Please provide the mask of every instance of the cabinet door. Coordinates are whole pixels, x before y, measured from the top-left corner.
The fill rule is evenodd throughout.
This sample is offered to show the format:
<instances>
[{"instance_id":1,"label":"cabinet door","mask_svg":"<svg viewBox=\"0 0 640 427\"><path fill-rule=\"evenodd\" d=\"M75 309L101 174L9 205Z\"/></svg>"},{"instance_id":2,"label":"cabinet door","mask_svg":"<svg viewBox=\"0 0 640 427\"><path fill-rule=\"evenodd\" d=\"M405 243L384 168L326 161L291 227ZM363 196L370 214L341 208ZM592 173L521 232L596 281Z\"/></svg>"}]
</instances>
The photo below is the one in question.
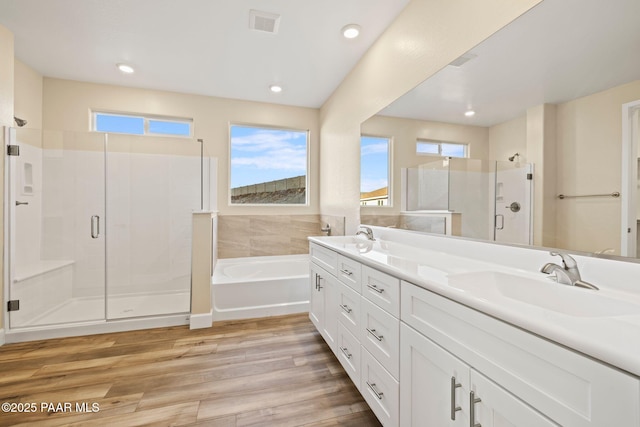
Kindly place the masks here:
<instances>
[{"instance_id":1,"label":"cabinet door","mask_svg":"<svg viewBox=\"0 0 640 427\"><path fill-rule=\"evenodd\" d=\"M481 374L472 369L470 374L471 376L471 388L474 393L474 399L480 399L473 406L473 422L484 427L550 427L559 425L550 420ZM469 405L472 405L469 398ZM471 414L471 406L469 410Z\"/></svg>"},{"instance_id":2,"label":"cabinet door","mask_svg":"<svg viewBox=\"0 0 640 427\"><path fill-rule=\"evenodd\" d=\"M336 277L326 273L320 276L319 283L320 293L323 293L323 322L321 332L323 337L335 354L337 350L337 336L338 314L339 305L337 295L337 288L339 283Z\"/></svg>"},{"instance_id":3,"label":"cabinet door","mask_svg":"<svg viewBox=\"0 0 640 427\"><path fill-rule=\"evenodd\" d=\"M470 373L470 368L458 359L402 322L400 329L400 425L404 427L415 426L469 426L469 398L468 381Z\"/></svg>"},{"instance_id":4,"label":"cabinet door","mask_svg":"<svg viewBox=\"0 0 640 427\"><path fill-rule=\"evenodd\" d=\"M322 269L311 263L310 266L310 284L311 288L310 301L310 308L309 317L319 332L322 331L324 320L324 294L319 287L320 278L324 273Z\"/></svg>"}]
</instances>

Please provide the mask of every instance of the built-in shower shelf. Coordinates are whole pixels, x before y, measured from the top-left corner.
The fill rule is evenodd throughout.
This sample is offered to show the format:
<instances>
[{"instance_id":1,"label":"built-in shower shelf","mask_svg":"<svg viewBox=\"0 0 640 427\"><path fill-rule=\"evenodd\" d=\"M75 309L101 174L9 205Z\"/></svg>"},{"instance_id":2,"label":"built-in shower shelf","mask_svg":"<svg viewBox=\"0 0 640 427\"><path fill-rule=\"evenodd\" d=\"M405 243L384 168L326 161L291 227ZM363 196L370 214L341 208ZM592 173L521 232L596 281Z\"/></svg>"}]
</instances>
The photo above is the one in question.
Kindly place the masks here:
<instances>
[{"instance_id":1,"label":"built-in shower shelf","mask_svg":"<svg viewBox=\"0 0 640 427\"><path fill-rule=\"evenodd\" d=\"M76 262L73 260L40 260L24 266L16 267L16 272L13 278L13 283L18 283L26 280L35 277L57 270L61 269L67 266L73 265Z\"/></svg>"}]
</instances>

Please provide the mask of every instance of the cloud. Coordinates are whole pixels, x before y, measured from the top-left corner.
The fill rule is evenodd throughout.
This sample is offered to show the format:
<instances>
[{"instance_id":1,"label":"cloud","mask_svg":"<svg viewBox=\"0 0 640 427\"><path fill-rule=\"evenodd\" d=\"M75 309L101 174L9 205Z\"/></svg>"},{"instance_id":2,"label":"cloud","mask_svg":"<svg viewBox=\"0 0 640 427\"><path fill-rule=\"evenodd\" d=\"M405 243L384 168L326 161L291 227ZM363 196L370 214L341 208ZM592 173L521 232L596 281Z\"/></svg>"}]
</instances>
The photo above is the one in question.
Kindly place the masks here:
<instances>
[{"instance_id":1,"label":"cloud","mask_svg":"<svg viewBox=\"0 0 640 427\"><path fill-rule=\"evenodd\" d=\"M305 172L307 167L307 137L306 132L295 132L276 130L258 130L248 135L232 137L231 142L232 156L231 165L237 167L251 167L263 170L288 170Z\"/></svg>"},{"instance_id":2,"label":"cloud","mask_svg":"<svg viewBox=\"0 0 640 427\"><path fill-rule=\"evenodd\" d=\"M386 141L384 142L362 145L361 148L361 157L363 157L372 154L388 153L388 144Z\"/></svg>"}]
</instances>

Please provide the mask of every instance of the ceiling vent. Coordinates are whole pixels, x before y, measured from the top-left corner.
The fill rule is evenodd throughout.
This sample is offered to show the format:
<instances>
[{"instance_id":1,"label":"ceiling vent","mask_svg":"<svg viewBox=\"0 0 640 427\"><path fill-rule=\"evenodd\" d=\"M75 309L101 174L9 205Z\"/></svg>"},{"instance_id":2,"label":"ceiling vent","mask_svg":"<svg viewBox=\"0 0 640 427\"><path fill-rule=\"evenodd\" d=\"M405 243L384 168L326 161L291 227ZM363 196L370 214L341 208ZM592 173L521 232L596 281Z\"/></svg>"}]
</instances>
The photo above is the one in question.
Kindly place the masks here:
<instances>
[{"instance_id":1,"label":"ceiling vent","mask_svg":"<svg viewBox=\"0 0 640 427\"><path fill-rule=\"evenodd\" d=\"M460 67L467 62L477 57L477 55L469 53L467 53L459 57L447 65L450 65L456 67Z\"/></svg>"},{"instance_id":2,"label":"ceiling vent","mask_svg":"<svg viewBox=\"0 0 640 427\"><path fill-rule=\"evenodd\" d=\"M270 13L256 10L250 10L250 17L249 28L258 31L276 34L278 31L280 20L280 15Z\"/></svg>"}]
</instances>

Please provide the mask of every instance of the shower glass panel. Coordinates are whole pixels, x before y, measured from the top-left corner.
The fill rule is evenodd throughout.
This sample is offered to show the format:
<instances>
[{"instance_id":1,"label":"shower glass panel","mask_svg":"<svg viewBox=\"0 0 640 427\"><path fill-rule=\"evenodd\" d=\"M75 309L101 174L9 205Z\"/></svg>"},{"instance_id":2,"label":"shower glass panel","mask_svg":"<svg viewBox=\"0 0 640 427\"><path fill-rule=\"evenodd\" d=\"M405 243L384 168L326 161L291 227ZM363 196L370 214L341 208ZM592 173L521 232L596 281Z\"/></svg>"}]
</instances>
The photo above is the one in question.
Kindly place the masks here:
<instances>
[{"instance_id":1,"label":"shower glass panel","mask_svg":"<svg viewBox=\"0 0 640 427\"><path fill-rule=\"evenodd\" d=\"M497 161L495 169L495 241L508 243L527 244L532 244L532 180L528 178L533 171L533 166L528 163Z\"/></svg>"},{"instance_id":2,"label":"shower glass panel","mask_svg":"<svg viewBox=\"0 0 640 427\"><path fill-rule=\"evenodd\" d=\"M7 157L8 171L7 175L9 235L8 242L9 297L11 309L9 313L9 327L16 328L99 320L105 319L105 237L104 233L105 199L104 186L105 174L103 134L46 131L27 129L12 129L11 144L19 145L20 155Z\"/></svg>"},{"instance_id":3,"label":"shower glass panel","mask_svg":"<svg viewBox=\"0 0 640 427\"><path fill-rule=\"evenodd\" d=\"M107 225L107 319L114 319L190 312L191 222L192 212L201 209L201 182L209 182L202 176L208 174L208 170L201 171L201 144L190 138L157 137L109 134L107 145Z\"/></svg>"},{"instance_id":4,"label":"shower glass panel","mask_svg":"<svg viewBox=\"0 0 640 427\"><path fill-rule=\"evenodd\" d=\"M492 217L493 204L490 197L490 192L493 185L493 166L495 162L484 160L461 158L450 158L450 173L449 210L460 214L461 224L461 234L466 237L481 239L492 239Z\"/></svg>"}]
</instances>

